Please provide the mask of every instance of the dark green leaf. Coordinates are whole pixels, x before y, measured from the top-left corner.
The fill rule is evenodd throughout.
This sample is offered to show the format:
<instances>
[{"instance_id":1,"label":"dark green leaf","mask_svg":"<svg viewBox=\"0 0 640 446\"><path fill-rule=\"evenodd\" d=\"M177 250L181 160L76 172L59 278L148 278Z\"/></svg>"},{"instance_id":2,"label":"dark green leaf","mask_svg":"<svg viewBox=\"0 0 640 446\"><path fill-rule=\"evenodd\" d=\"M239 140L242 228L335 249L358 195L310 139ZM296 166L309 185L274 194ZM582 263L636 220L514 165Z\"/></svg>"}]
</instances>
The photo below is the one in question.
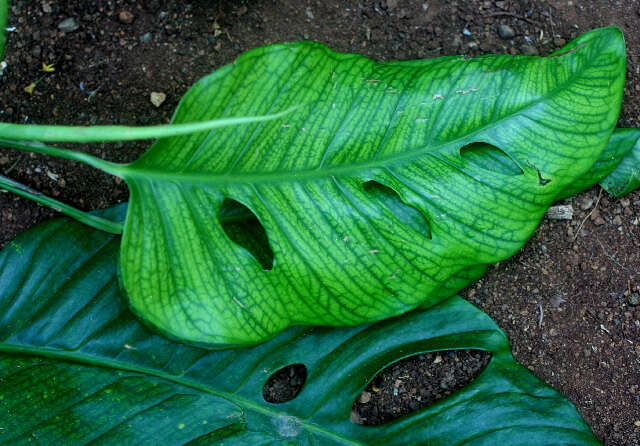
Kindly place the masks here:
<instances>
[{"instance_id":1,"label":"dark green leaf","mask_svg":"<svg viewBox=\"0 0 640 446\"><path fill-rule=\"evenodd\" d=\"M130 314L119 295L115 280L118 239L67 220L55 220L39 225L18 237L0 253L0 443L70 445L100 444L171 445L191 444L389 445L549 445L598 443L572 404L512 360L506 336L485 314L457 296L433 307L373 325L335 329L292 328L259 347L212 352L175 343L150 333ZM381 426L360 426L349 421L353 401L378 371L399 359L427 351L468 348L486 350L493 355L489 365L473 383L433 405ZM298 397L284 404L272 404L264 402L261 391L269 376L284 366L299 363L308 367L307 381Z\"/></svg>"}]
</instances>

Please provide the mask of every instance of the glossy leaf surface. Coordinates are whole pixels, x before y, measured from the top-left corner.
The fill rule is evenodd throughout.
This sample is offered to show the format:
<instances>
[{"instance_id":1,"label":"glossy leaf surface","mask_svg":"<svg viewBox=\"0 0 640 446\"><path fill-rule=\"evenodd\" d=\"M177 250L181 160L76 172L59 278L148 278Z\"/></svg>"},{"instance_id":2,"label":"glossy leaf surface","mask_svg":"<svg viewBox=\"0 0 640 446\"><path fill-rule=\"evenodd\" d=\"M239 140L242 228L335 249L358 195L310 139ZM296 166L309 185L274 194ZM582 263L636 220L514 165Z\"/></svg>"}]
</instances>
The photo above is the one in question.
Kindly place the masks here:
<instances>
[{"instance_id":1,"label":"glossy leaf surface","mask_svg":"<svg viewBox=\"0 0 640 446\"><path fill-rule=\"evenodd\" d=\"M506 336L485 314L456 296L434 307L372 325L349 328L324 329L292 328L258 347L213 352L174 343L151 333L128 311L116 285L118 238L63 219L46 222L19 236L0 253L0 444L120 445L124 444L283 445L408 445L499 444L520 445L599 444L570 402L513 361ZM350 422L351 404L379 370L401 358L428 351L466 348L487 350L494 356L482 374L466 387L428 407L379 427L361 426ZM263 400L262 389L269 376L284 366L299 363L307 366L307 380L298 397L284 404L269 404Z\"/></svg>"},{"instance_id":2,"label":"glossy leaf surface","mask_svg":"<svg viewBox=\"0 0 640 446\"><path fill-rule=\"evenodd\" d=\"M615 130L601 155L589 171L571 184L559 195L558 199L566 198L581 192L598 183L610 194L615 197L621 197L640 187L640 129L634 128L620 128Z\"/></svg>"},{"instance_id":3,"label":"glossy leaf surface","mask_svg":"<svg viewBox=\"0 0 640 446\"><path fill-rule=\"evenodd\" d=\"M169 336L197 343L238 346L263 341L291 325L353 325L403 313L419 305L428 306L457 291L456 274L507 258L521 247L558 194L594 164L610 136L619 111L625 70L625 50L621 33L615 28L605 28L584 34L551 58L490 56L473 59L451 57L421 61L378 63L357 55L335 53L316 43L281 44L254 49L197 83L182 100L173 120L174 124L234 116L258 116L301 105L293 115L277 120L160 140L138 160L121 170L132 192L121 252L122 279L134 311ZM249 208L263 226L274 258L272 269L266 272L253 255L226 235L217 214L225 198L234 200ZM390 202L368 193L364 185L372 180L391 191ZM419 215L425 224L414 226L402 220L409 211ZM487 157L500 161L498 168L488 171Z\"/></svg>"},{"instance_id":4,"label":"glossy leaf surface","mask_svg":"<svg viewBox=\"0 0 640 446\"><path fill-rule=\"evenodd\" d=\"M628 150L622 160L617 166L615 170L604 178L601 182L601 184L605 190L615 197L621 197L640 187L640 129L633 128L621 129L615 132L612 138L622 147L627 147Z\"/></svg>"}]
</instances>

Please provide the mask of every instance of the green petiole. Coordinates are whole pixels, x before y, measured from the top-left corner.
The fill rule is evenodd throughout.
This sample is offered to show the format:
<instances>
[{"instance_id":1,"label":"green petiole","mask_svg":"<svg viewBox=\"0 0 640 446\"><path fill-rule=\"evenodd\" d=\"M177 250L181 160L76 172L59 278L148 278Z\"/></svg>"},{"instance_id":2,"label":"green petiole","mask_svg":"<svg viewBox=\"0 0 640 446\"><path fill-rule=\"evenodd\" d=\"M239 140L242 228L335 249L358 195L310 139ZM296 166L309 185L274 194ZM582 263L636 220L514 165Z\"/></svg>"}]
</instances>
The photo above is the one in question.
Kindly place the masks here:
<instances>
[{"instance_id":1,"label":"green petiole","mask_svg":"<svg viewBox=\"0 0 640 446\"><path fill-rule=\"evenodd\" d=\"M8 18L10 2L9 0L0 0L0 63L4 58L5 51L6 45L6 30L8 23Z\"/></svg>"},{"instance_id":2,"label":"green petiole","mask_svg":"<svg viewBox=\"0 0 640 446\"><path fill-rule=\"evenodd\" d=\"M106 161L88 154L71 150L63 149L46 145L39 142L23 141L15 141L0 138L0 146L25 151L34 152L80 162L99 169L115 176L121 176L119 170L122 165Z\"/></svg>"},{"instance_id":3,"label":"green petiole","mask_svg":"<svg viewBox=\"0 0 640 446\"><path fill-rule=\"evenodd\" d=\"M25 141L70 142L78 143L95 142L107 142L165 138L212 130L218 128L273 120L289 114L301 106L295 106L278 113L262 116L224 118L200 122L139 127L127 126L58 126L23 124L0 123L0 139L4 140Z\"/></svg>"},{"instance_id":4,"label":"green petiole","mask_svg":"<svg viewBox=\"0 0 640 446\"><path fill-rule=\"evenodd\" d=\"M121 234L123 230L123 224L120 222L116 222L99 217L79 210L71 206L44 195L7 177L0 175L0 188L15 193L15 194L49 207L73 218L82 223L95 229L114 234Z\"/></svg>"},{"instance_id":5,"label":"green petiole","mask_svg":"<svg viewBox=\"0 0 640 446\"><path fill-rule=\"evenodd\" d=\"M284 116L301 106L296 106L275 114L253 117L228 118L191 123L142 127L116 126L92 126L88 127L32 125L0 123L0 146L73 160L96 168L115 176L123 177L123 165L106 161L88 154L46 145L38 141L73 142L98 142L164 138L212 130L217 128L272 120ZM63 213L95 229L116 234L122 233L123 223L115 222L84 212L44 195L10 179L0 175L0 189L4 189Z\"/></svg>"}]
</instances>

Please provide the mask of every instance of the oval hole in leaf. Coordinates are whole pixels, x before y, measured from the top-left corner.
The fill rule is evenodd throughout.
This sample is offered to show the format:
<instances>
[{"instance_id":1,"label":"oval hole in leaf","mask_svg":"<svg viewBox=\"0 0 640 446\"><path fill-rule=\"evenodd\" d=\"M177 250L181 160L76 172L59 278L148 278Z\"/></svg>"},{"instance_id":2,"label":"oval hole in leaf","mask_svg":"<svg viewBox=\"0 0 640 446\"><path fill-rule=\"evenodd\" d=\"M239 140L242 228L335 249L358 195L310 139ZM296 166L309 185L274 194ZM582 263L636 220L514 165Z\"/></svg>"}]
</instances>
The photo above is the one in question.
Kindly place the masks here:
<instances>
[{"instance_id":1,"label":"oval hole in leaf","mask_svg":"<svg viewBox=\"0 0 640 446\"><path fill-rule=\"evenodd\" d=\"M267 402L276 404L286 402L295 398L300 392L306 380L307 374L307 367L303 364L293 364L280 369L270 376L263 388L263 397Z\"/></svg>"},{"instance_id":2,"label":"oval hole in leaf","mask_svg":"<svg viewBox=\"0 0 640 446\"><path fill-rule=\"evenodd\" d=\"M354 423L365 425L380 425L430 405L467 385L480 375L491 359L491 354L481 350L448 350L415 355L389 365L373 378L353 404L351 418Z\"/></svg>"},{"instance_id":3,"label":"oval hole in leaf","mask_svg":"<svg viewBox=\"0 0 640 446\"><path fill-rule=\"evenodd\" d=\"M265 271L273 269L274 255L269 243L266 231L254 213L248 208L240 202L227 198L223 202L218 215L222 228L230 240L247 250L260 264Z\"/></svg>"},{"instance_id":4,"label":"oval hole in leaf","mask_svg":"<svg viewBox=\"0 0 640 446\"><path fill-rule=\"evenodd\" d=\"M510 176L522 175L523 171L507 154L500 149L492 145L481 142L476 142L466 145L460 149L460 154L469 166L479 167L486 170Z\"/></svg>"},{"instance_id":5,"label":"oval hole in leaf","mask_svg":"<svg viewBox=\"0 0 640 446\"><path fill-rule=\"evenodd\" d=\"M363 188L370 196L374 197L387 208L397 217L399 221L408 226L416 232L426 234L427 238L431 238L431 234L429 222L421 212L413 207L404 203L396 191L374 180L370 180L363 184Z\"/></svg>"}]
</instances>

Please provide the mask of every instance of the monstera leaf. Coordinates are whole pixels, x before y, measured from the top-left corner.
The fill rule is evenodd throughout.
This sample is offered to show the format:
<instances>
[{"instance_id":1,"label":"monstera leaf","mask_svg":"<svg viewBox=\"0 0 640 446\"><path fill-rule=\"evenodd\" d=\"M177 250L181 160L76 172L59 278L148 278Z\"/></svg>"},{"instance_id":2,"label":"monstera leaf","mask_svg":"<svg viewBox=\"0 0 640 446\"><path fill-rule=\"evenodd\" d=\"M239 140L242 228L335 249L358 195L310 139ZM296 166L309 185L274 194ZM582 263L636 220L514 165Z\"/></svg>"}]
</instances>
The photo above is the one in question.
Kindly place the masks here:
<instances>
[{"instance_id":1,"label":"monstera leaf","mask_svg":"<svg viewBox=\"0 0 640 446\"><path fill-rule=\"evenodd\" d=\"M354 325L400 314L420 306L429 307L450 296L484 271L486 265L511 256L524 244L551 203L594 165L609 139L619 112L625 73L625 50L622 35L616 28L604 28L584 34L548 58L522 56L450 57L420 61L379 63L357 55L335 53L316 43L279 44L252 50L197 83L183 98L172 121L174 125L238 116L264 116L299 107L278 119L160 139L138 160L126 166L93 164L125 179L132 193L121 246L121 280L133 310L143 319L166 334L185 341L220 346L256 344L293 325ZM251 216L253 229L228 231L224 219L229 211Z\"/></svg>"},{"instance_id":2,"label":"monstera leaf","mask_svg":"<svg viewBox=\"0 0 640 446\"><path fill-rule=\"evenodd\" d=\"M122 281L135 311L160 330L189 341L222 344L251 344L268 338L288 326L304 324L352 325L403 313L419 305L431 305L440 300L439 291L459 271L504 259L520 249L558 193L592 166L608 140L618 115L624 79L624 45L619 30L609 28L587 33L550 58L495 56L470 59L457 57L405 63L377 63L360 56L339 54L313 43L270 46L253 50L196 84L186 95L176 113L174 123L230 116L261 115L303 104L294 115L280 120L161 140L137 161L121 170L132 192L121 251ZM229 238L219 221L218 211L227 198L247 206L263 226L273 254L272 270L265 270L252 254ZM487 158L498 158L501 168L487 169Z\"/></svg>"},{"instance_id":3,"label":"monstera leaf","mask_svg":"<svg viewBox=\"0 0 640 446\"><path fill-rule=\"evenodd\" d=\"M505 334L483 313L457 296L429 309L410 313L400 318L355 328L292 328L259 347L212 352L169 341L146 330L128 310L119 295L116 277L119 238L64 219L45 222L19 236L0 253L0 444L90 444L237 445L257 444L321 445L498 444L520 445L599 444L570 402L513 361ZM481 349L492 353L492 359L478 378L464 388L434 404L382 426L360 426L350 421L351 404L379 370L399 359L419 353L444 349ZM264 384L275 371L290 364L305 364L308 379L297 397L283 404L266 403L262 397ZM111 212L122 214L123 208Z\"/></svg>"}]
</instances>

